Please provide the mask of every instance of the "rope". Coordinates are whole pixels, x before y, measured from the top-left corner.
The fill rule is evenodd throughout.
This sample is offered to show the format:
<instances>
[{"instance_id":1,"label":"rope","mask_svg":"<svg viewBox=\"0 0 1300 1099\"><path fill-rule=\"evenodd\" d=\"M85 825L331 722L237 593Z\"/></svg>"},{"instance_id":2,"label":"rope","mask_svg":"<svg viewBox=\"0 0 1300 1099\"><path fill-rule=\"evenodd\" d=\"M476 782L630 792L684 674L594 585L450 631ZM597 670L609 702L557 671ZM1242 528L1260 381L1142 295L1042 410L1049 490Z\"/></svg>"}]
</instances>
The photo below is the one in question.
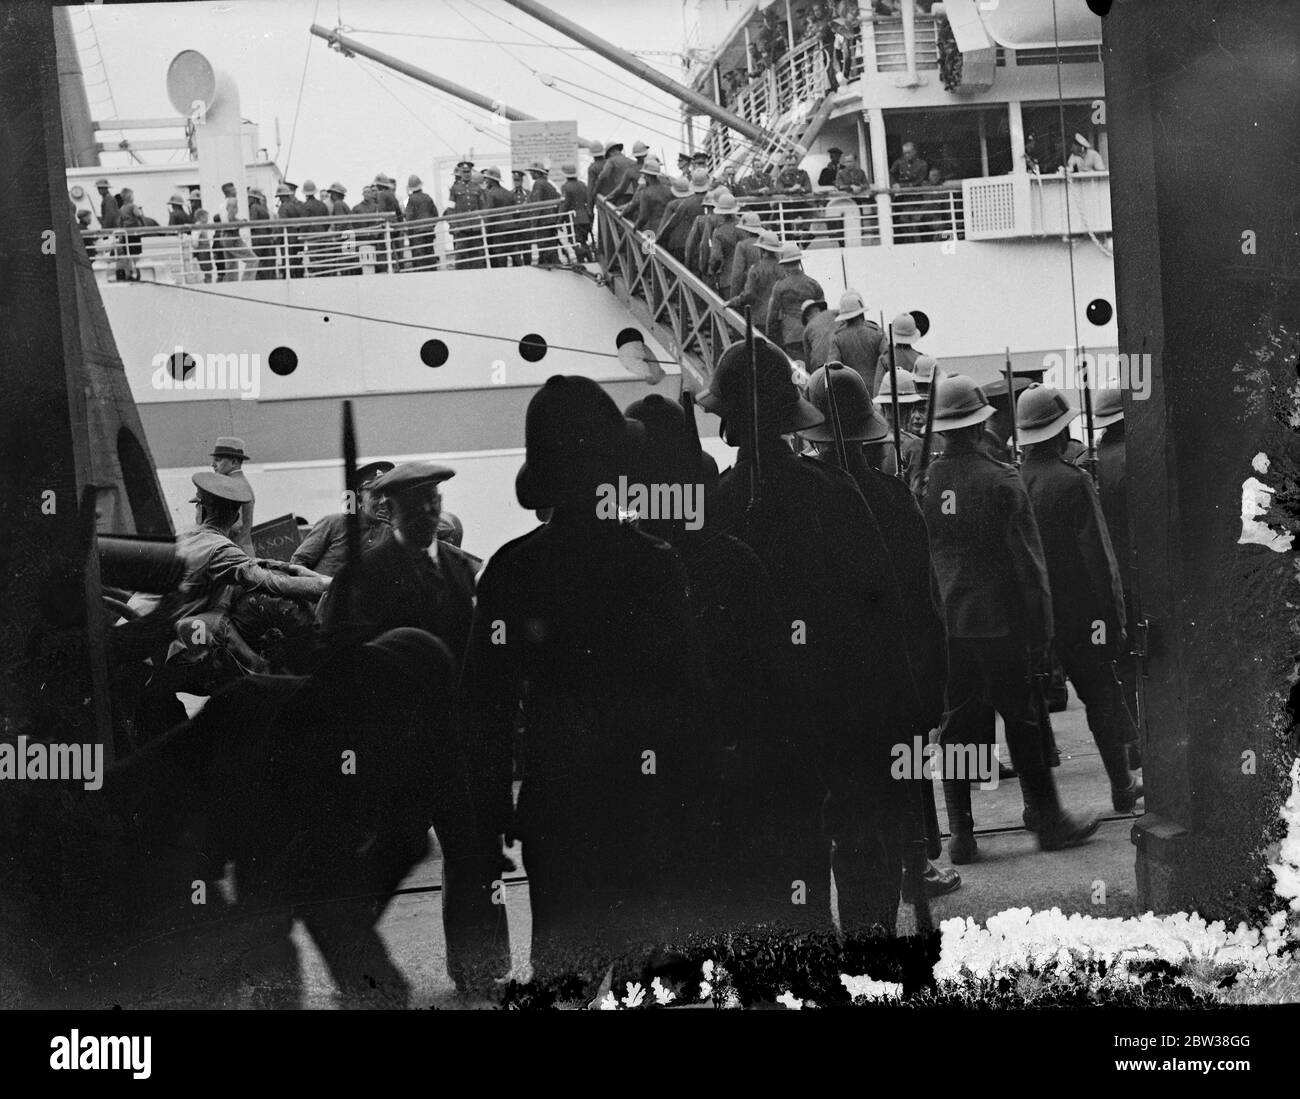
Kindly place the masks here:
<instances>
[{"instance_id":1,"label":"rope","mask_svg":"<svg viewBox=\"0 0 1300 1099\"><path fill-rule=\"evenodd\" d=\"M283 171L283 177L287 179L299 117L305 82L311 55L312 43L315 36L308 36L308 40L298 92L290 138ZM321 0L316 0L313 13L312 23L316 23Z\"/></svg>"}]
</instances>

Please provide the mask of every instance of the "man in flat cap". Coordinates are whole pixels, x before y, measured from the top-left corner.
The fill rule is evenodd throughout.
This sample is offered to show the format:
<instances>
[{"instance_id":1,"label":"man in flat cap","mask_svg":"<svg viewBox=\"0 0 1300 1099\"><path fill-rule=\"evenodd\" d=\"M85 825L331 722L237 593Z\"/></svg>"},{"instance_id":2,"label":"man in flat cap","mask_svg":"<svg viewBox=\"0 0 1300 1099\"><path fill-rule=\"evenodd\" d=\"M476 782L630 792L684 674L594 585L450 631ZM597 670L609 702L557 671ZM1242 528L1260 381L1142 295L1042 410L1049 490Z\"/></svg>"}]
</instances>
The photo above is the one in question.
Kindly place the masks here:
<instances>
[{"instance_id":1,"label":"man in flat cap","mask_svg":"<svg viewBox=\"0 0 1300 1099\"><path fill-rule=\"evenodd\" d=\"M242 470L243 463L247 460L243 440L236 437L218 437L211 454L213 471L243 483L247 488L247 500L241 506L241 524L231 539L249 556L254 556L252 535L255 495Z\"/></svg>"},{"instance_id":2,"label":"man in flat cap","mask_svg":"<svg viewBox=\"0 0 1300 1099\"><path fill-rule=\"evenodd\" d=\"M336 576L346 564L347 510L325 516L318 521L292 555L291 562L302 565L324 575ZM372 483L395 468L394 463L380 460L363 466L356 471L356 479L360 500L345 501L345 505L355 507L360 520L361 548L364 552L379 544L391 535L391 528L381 499L369 489Z\"/></svg>"},{"instance_id":3,"label":"man in flat cap","mask_svg":"<svg viewBox=\"0 0 1300 1099\"><path fill-rule=\"evenodd\" d=\"M383 497L388 504L392 534L362 554L359 561L346 566L335 581L339 585L319 608L318 619L328 632L361 642L402 626L422 629L441 639L459 662L464 656L474 603L474 580L482 562L436 536L443 503L439 485L455 475L452 469L429 462L407 462L371 482L368 490Z\"/></svg>"},{"instance_id":4,"label":"man in flat cap","mask_svg":"<svg viewBox=\"0 0 1300 1099\"><path fill-rule=\"evenodd\" d=\"M408 179L407 188L408 198L404 216L407 222L428 222L410 229L410 245L413 269L420 270L437 268L437 259L434 246L436 225L432 221L438 217L438 211L433 198L424 191L421 177L412 173Z\"/></svg>"}]
</instances>

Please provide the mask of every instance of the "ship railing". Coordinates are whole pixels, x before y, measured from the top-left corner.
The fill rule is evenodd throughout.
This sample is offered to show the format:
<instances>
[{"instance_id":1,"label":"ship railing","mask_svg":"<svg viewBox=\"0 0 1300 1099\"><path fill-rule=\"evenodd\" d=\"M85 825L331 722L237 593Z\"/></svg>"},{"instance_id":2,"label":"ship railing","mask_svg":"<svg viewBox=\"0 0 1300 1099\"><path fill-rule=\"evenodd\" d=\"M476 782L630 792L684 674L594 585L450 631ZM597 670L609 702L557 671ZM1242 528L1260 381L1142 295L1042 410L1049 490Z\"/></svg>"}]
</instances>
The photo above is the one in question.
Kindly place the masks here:
<instances>
[{"instance_id":1,"label":"ship railing","mask_svg":"<svg viewBox=\"0 0 1300 1099\"><path fill-rule=\"evenodd\" d=\"M561 211L559 199L414 221L399 221L392 212L353 214L337 217L280 219L90 231L82 235L97 270L108 278L193 283L293 277L313 277L559 262L575 263L582 245L574 211Z\"/></svg>"},{"instance_id":2,"label":"ship railing","mask_svg":"<svg viewBox=\"0 0 1300 1099\"><path fill-rule=\"evenodd\" d=\"M719 356L731 344L744 337L745 326L743 316L727 307L714 288L690 270L648 233L635 231L632 224L601 196L596 202L597 251L605 277L620 300L649 327L700 386L707 385Z\"/></svg>"},{"instance_id":3,"label":"ship railing","mask_svg":"<svg viewBox=\"0 0 1300 1099\"><path fill-rule=\"evenodd\" d=\"M952 187L918 188L890 190L867 188L857 192L821 191L808 195L746 196L737 200L741 209L756 212L763 227L777 234L782 240L794 242L805 248L850 247L942 241L965 239L963 192Z\"/></svg>"}]
</instances>

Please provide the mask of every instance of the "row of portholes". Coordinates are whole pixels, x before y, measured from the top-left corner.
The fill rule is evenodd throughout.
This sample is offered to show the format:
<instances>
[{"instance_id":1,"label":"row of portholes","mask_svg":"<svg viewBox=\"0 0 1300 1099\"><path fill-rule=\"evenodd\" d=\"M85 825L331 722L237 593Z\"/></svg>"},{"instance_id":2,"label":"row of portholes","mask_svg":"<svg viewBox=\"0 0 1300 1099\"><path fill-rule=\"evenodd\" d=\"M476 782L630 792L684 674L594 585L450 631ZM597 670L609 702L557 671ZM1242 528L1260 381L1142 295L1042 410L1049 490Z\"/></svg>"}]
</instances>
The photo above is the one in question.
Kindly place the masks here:
<instances>
[{"instance_id":1,"label":"row of portholes","mask_svg":"<svg viewBox=\"0 0 1300 1099\"><path fill-rule=\"evenodd\" d=\"M291 348L284 345L273 349L267 357L267 363L272 373L281 377L293 374L299 364L298 354ZM535 332L524 336L518 343L518 354L526 362L533 363L541 361L546 355L549 349L547 341ZM439 339L429 339L422 344L419 351L420 360L427 366L433 368L441 367L448 361L450 352L446 343ZM183 381L192 374L197 364L193 356L183 351L177 351L170 356L168 370L175 381Z\"/></svg>"}]
</instances>

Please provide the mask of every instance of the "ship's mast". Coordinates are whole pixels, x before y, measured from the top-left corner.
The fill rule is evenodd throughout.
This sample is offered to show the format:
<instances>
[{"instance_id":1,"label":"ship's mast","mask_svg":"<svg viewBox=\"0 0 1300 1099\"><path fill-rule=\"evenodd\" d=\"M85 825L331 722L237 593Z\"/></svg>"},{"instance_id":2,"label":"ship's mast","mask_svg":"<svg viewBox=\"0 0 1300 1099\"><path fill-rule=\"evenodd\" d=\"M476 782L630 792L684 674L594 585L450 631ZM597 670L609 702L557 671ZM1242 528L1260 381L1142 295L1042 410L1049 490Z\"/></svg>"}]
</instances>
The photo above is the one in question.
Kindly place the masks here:
<instances>
[{"instance_id":1,"label":"ship's mast","mask_svg":"<svg viewBox=\"0 0 1300 1099\"><path fill-rule=\"evenodd\" d=\"M710 117L754 142L766 145L772 136L760 128L695 91L662 74L643 61L534 0L506 0L510 4L548 26L585 46L611 62L663 91L697 111Z\"/></svg>"},{"instance_id":2,"label":"ship's mast","mask_svg":"<svg viewBox=\"0 0 1300 1099\"><path fill-rule=\"evenodd\" d=\"M522 112L410 63L361 43L337 30L332 30L314 23L310 29L312 34L323 39L346 56L354 54L362 56L471 104L481 109L513 121L536 121L536 117ZM579 136L578 143L584 148L589 148L596 142Z\"/></svg>"}]
</instances>

